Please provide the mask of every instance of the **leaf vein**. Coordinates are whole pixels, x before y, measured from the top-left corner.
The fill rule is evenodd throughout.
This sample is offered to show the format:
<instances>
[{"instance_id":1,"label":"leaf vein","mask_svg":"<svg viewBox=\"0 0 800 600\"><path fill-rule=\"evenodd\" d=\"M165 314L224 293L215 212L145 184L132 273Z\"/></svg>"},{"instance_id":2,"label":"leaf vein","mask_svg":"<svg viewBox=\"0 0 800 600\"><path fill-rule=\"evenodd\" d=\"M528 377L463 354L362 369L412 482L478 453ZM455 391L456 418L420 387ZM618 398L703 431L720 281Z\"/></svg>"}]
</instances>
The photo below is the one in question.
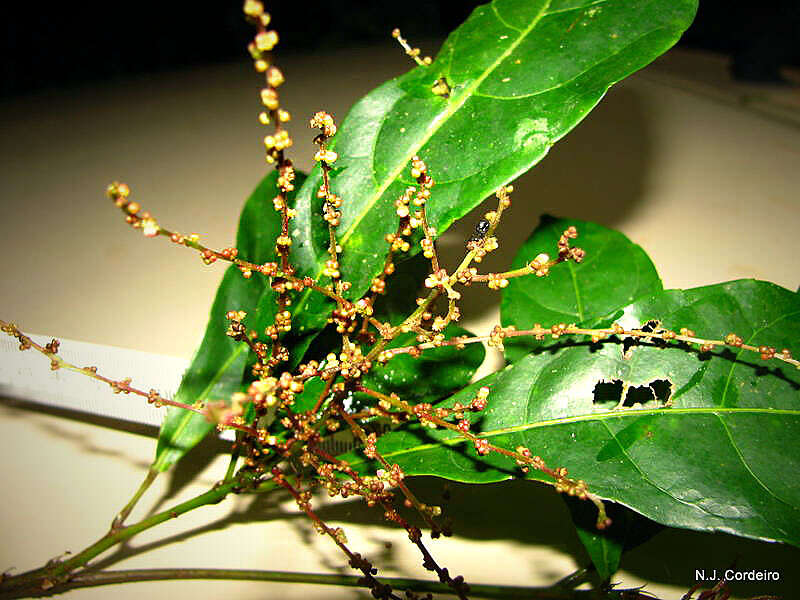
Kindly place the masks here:
<instances>
[{"instance_id":1,"label":"leaf vein","mask_svg":"<svg viewBox=\"0 0 800 600\"><path fill-rule=\"evenodd\" d=\"M657 32L668 29L667 27L660 27L642 34L615 52L610 54L601 60L587 67L568 79L558 83L548 88L526 94L522 94L514 96L498 96L474 91L473 96L490 98L496 100L516 100L525 99L541 95L549 92L558 90L575 81L588 73L597 67L602 65L612 58L620 54L642 39Z\"/></svg>"},{"instance_id":2,"label":"leaf vein","mask_svg":"<svg viewBox=\"0 0 800 600\"><path fill-rule=\"evenodd\" d=\"M725 380L725 385L723 391L721 402L722 407L726 405L727 393L733 378L733 373L738 363L738 360L744 351L741 347L736 354L736 359L732 362ZM788 313L777 318L771 322L766 324L760 328L754 330L745 343L750 345L757 335L773 326L777 323L790 317L800 315L800 310L792 313ZM746 322L746 315L747 314L738 298L733 298L738 305L739 313Z\"/></svg>"},{"instance_id":3,"label":"leaf vein","mask_svg":"<svg viewBox=\"0 0 800 600\"><path fill-rule=\"evenodd\" d=\"M626 448L618 439L615 433L610 428L606 422L602 420L602 422L608 433L617 445L623 455L644 481L669 498L677 501L683 504L696 507L696 505L677 497L658 485L640 468L638 464L629 454Z\"/></svg>"},{"instance_id":4,"label":"leaf vein","mask_svg":"<svg viewBox=\"0 0 800 600\"><path fill-rule=\"evenodd\" d=\"M573 11L582 10L586 8L591 6L595 6L608 3L610 0L595 0L597 1L587 3L579 6L570 7L557 10L551 10L546 12L547 16L551 15L567 13Z\"/></svg>"},{"instance_id":5,"label":"leaf vein","mask_svg":"<svg viewBox=\"0 0 800 600\"><path fill-rule=\"evenodd\" d=\"M362 221L372 208L382 197L384 193L403 171L409 161L438 130L449 117L464 105L478 87L513 51L538 24L550 2L547 1L541 12L532 21L528 28L521 30L517 39L477 78L452 102L448 104L446 110L433 120L424 136L419 139L398 161L394 169L386 174L383 181L377 186L372 195L362 207L360 212L351 225L342 235L340 243L344 246L356 230ZM319 263L316 278L321 276L324 264ZM376 143L379 136L375 136ZM309 294L308 289L304 293Z\"/></svg>"},{"instance_id":6,"label":"leaf vein","mask_svg":"<svg viewBox=\"0 0 800 600\"><path fill-rule=\"evenodd\" d=\"M790 503L777 496L767 485L765 485L752 469L747 461L746 461L727 424L720 415L716 415L722 426L737 456L744 467L755 481L771 496L779 502L788 506L796 511L798 509Z\"/></svg>"},{"instance_id":7,"label":"leaf vein","mask_svg":"<svg viewBox=\"0 0 800 600\"><path fill-rule=\"evenodd\" d=\"M494 14L497 19L502 25L518 32L523 32L520 28L513 26L507 22L505 20L500 14L497 8L496 3L492 2L490 5Z\"/></svg>"}]
</instances>

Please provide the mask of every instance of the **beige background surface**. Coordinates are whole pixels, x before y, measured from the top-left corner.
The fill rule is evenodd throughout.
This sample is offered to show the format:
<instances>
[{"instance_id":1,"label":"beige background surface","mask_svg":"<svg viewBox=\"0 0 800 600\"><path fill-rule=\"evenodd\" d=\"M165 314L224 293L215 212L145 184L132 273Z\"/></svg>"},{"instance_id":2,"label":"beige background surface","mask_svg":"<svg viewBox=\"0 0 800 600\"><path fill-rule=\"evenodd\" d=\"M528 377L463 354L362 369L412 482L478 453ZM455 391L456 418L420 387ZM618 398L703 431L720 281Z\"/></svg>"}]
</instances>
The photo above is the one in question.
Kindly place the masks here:
<instances>
[{"instance_id":1,"label":"beige background surface","mask_svg":"<svg viewBox=\"0 0 800 600\"><path fill-rule=\"evenodd\" d=\"M263 174L256 78L243 62L29 97L0 105L0 199L2 210L0 315L29 331L189 358L203 331L208 307L224 267L204 267L193 253L131 232L102 192L114 178L129 182L136 198L167 227L200 234L213 247L227 246L233 240L240 205ZM513 212L500 233L504 254L493 259L486 269L504 266L544 213L597 221L620 229L650 253L667 287L691 287L743 277L766 279L795 290L798 286L800 138L791 105L798 92L757 92L767 108L771 97L782 97L780 119L739 105L742 91L726 83L722 64L717 58L680 54L680 59L650 68L613 89L599 107L534 170L517 182ZM78 550L99 536L139 482L154 452L153 431L111 428L108 424L6 402L0 404L0 448L3 452L0 567L31 568L67 549ZM431 545L441 562L472 581L541 585L552 583L584 560L558 496L525 482L471 489L454 484L450 506L460 536ZM336 571L344 560L300 518L275 519L292 506L274 507L262 499L235 498L145 533L129 550L120 567L197 566ZM670 530L628 556L617 579L630 586L650 581L649 590L676 599L689 587L696 568L725 568L737 559L739 567L778 569L789 582L779 589L788 598L800 553L793 549L724 536ZM282 97L295 116L293 154L300 169L310 166L312 132L306 130L306 118L323 107L341 120L354 100L382 81L409 68L404 58L388 41L385 46L322 56L288 57L281 62L288 79ZM75 591L70 598L136 597L265 598L367 597L357 591L247 583L182 582ZM324 510L332 522L345 524L353 547L375 558L384 573L424 577L418 557L403 544L403 535L375 521L360 525L361 507L343 503ZM195 495L225 472L222 456L202 467L221 447L207 443L173 474L163 477L137 514ZM496 296L476 289L464 300L465 326L481 332L497 321ZM479 217L480 209L442 246L456 249ZM421 481L422 496L435 502L441 493L435 485ZM776 592L749 587L742 594Z\"/></svg>"}]
</instances>

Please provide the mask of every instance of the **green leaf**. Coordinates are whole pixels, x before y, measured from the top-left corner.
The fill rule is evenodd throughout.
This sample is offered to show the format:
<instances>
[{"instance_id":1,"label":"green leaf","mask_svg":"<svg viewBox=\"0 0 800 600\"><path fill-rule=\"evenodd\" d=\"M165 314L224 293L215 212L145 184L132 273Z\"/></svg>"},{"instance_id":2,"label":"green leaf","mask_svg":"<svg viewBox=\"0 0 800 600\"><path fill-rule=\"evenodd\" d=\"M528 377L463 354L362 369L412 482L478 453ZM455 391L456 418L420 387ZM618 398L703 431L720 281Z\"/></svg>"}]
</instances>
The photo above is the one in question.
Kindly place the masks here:
<instances>
[{"instance_id":1,"label":"green leaf","mask_svg":"<svg viewBox=\"0 0 800 600\"><path fill-rule=\"evenodd\" d=\"M504 326L512 325L520 329L527 329L536 324L575 323L583 327L608 326L621 312L620 308L641 297L660 291L663 287L654 266L641 247L633 243L621 233L596 224L572 219L558 219L545 214L531 236L518 252L511 268L521 268L540 253L555 255L556 244L563 231L572 224L578 229L579 237L572 243L587 250L587 258L579 264L572 262L556 266L546 278L526 277L511 279L508 287L503 290L501 317ZM601 531L595 527L595 508L587 503L569 499L568 504L578 536L587 551L601 580L606 581L618 570L622 552L630 538L631 528L642 530L641 523L650 521L616 504L611 505L615 510L612 527ZM504 355L511 361L517 360L536 348L559 343L553 340L536 341L525 337L508 339Z\"/></svg>"},{"instance_id":2,"label":"green leaf","mask_svg":"<svg viewBox=\"0 0 800 600\"><path fill-rule=\"evenodd\" d=\"M232 393L239 390L247 358L247 352L225 335L227 326L225 312L233 309L252 310L254 297L250 286L235 267L229 267L226 271L215 298L204 338L180 384L174 400L189 404L199 401L220 400L229 398ZM170 406L160 429L155 459L152 467L163 473L180 459L215 427L201 415Z\"/></svg>"},{"instance_id":3,"label":"green leaf","mask_svg":"<svg viewBox=\"0 0 800 600\"><path fill-rule=\"evenodd\" d=\"M243 310L251 314L259 306L258 323L274 316L276 305L266 279L257 275L247 280L236 267L230 266L226 271L216 294L204 337L176 393L175 400L188 404L229 399L232 393L239 391L248 357L248 348L244 344L235 342L225 334L228 324L225 315L228 310ZM272 205L272 199L277 192L277 174L273 171L260 182L243 207L239 222L236 245L242 258L258 264L275 260L274 242L280 231L280 219ZM164 471L170 468L214 428L202 415L170 407L161 428L153 468ZM305 179L305 175L297 173L297 186Z\"/></svg>"},{"instance_id":4,"label":"green leaf","mask_svg":"<svg viewBox=\"0 0 800 600\"><path fill-rule=\"evenodd\" d=\"M292 408L295 413L299 413L312 410L325 388L325 383L320 377L313 377L305 382L303 391L295 396L294 403Z\"/></svg>"},{"instance_id":5,"label":"green leaf","mask_svg":"<svg viewBox=\"0 0 800 600\"><path fill-rule=\"evenodd\" d=\"M610 578L619 568L623 553L645 542L662 530L662 526L623 506L615 503L606 503L606 510L613 523L605 530L597 530L596 525L597 511L593 504L568 496L563 496L571 514L577 535L587 552L601 582L608 582Z\"/></svg>"},{"instance_id":6,"label":"green leaf","mask_svg":"<svg viewBox=\"0 0 800 600\"><path fill-rule=\"evenodd\" d=\"M472 376L484 360L485 350L482 344L470 344L460 351L454 346L445 346L425 351L418 359L406 354L395 356L387 365L377 365L364 377L363 382L366 387L386 393L396 392L403 399L413 403L420 401L432 402L458 390L468 384ZM395 348L417 344L414 333L398 335L386 348ZM470 332L458 326L450 325L443 331L446 339L458 336L473 336Z\"/></svg>"},{"instance_id":7,"label":"green leaf","mask_svg":"<svg viewBox=\"0 0 800 600\"><path fill-rule=\"evenodd\" d=\"M517 254L511 269L521 268L541 253L557 255L556 244L563 231L571 225L576 226L579 236L571 245L583 248L588 255L581 263L568 262L555 266L547 277L528 276L511 279L503 292L501 307L501 321L504 326L512 325L519 329L529 329L536 323L546 326L561 323L590 327L608 326L614 319L615 313L638 298L660 291L662 285L655 268L644 250L621 233L596 224L573 219L558 219L545 215L536 229ZM508 360L515 361L543 344L531 338L520 337L507 340L505 354Z\"/></svg>"},{"instance_id":8,"label":"green leaf","mask_svg":"<svg viewBox=\"0 0 800 600\"><path fill-rule=\"evenodd\" d=\"M623 520L622 524L616 516L612 517L612 525L606 530L597 530L596 525L596 510L593 505L572 497L565 497L565 501L569 509L578 537L586 550L600 580L606 582L618 570L624 547L624 537L629 525Z\"/></svg>"},{"instance_id":9,"label":"green leaf","mask_svg":"<svg viewBox=\"0 0 800 600\"><path fill-rule=\"evenodd\" d=\"M387 321L394 325L398 325L412 312L418 308L417 298L424 298L429 291L424 285L424 280L432 269L430 260L418 254L410 258L406 256L395 262L395 272L386 279L386 293L378 297L374 306L375 316L382 321Z\"/></svg>"},{"instance_id":10,"label":"green leaf","mask_svg":"<svg viewBox=\"0 0 800 600\"><path fill-rule=\"evenodd\" d=\"M636 344L626 359L621 342L613 338L601 344L567 342L531 354L445 402L468 401L477 385L490 385L489 407L476 421L482 434L494 444L512 449L524 444L552 466L567 466L572 477L585 480L594 493L627 506L653 520L669 526L727 533L800 545L800 481L795 475L800 469L800 370L776 360L765 362L752 352L727 348L704 354L675 345ZM749 344L791 348L800 338L800 299L796 293L766 282L743 280L687 290L666 290L628 306L619 321L627 328L655 318L673 330L686 327L715 340L734 331ZM520 475L511 461L495 453L482 458L463 439L449 431L409 427L380 437L378 449L388 461L397 463L410 475L432 475L465 482L493 482ZM638 399L638 404L617 409L595 395L599 383L615 381L630 387L627 401ZM352 457L354 464L368 468L363 458ZM646 386L652 386L661 398L653 398ZM547 480L542 474L531 472L528 477Z\"/></svg>"},{"instance_id":11,"label":"green leaf","mask_svg":"<svg viewBox=\"0 0 800 600\"><path fill-rule=\"evenodd\" d=\"M449 36L432 65L417 68L378 87L354 106L332 143L339 156L332 179L332 190L344 199L338 238L344 250L341 259L343 277L352 284L351 297L360 297L382 266L386 248L384 236L397 228L394 201L411 181L408 161L419 154L437 183L428 204L429 221L440 233L482 201L487 195L532 167L596 105L611 85L642 67L672 46L692 21L697 0L498 0L476 9L466 22ZM327 235L320 216L320 200L315 196L322 177L316 168L298 196L298 229L292 256L301 273L319 279L327 258ZM312 336L325 326L327 301L306 289L295 302L297 337ZM452 90L447 97L434 95L432 85L444 77Z\"/></svg>"}]
</instances>

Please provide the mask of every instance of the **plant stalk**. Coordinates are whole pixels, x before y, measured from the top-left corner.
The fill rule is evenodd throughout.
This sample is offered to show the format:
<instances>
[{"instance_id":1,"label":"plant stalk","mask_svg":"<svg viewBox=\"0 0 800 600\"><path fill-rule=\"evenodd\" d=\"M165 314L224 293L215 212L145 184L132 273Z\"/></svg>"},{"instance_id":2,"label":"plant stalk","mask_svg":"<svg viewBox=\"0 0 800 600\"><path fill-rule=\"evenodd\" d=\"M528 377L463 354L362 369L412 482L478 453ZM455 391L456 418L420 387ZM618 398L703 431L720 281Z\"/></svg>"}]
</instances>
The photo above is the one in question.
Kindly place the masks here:
<instances>
[{"instance_id":1,"label":"plant stalk","mask_svg":"<svg viewBox=\"0 0 800 600\"><path fill-rule=\"evenodd\" d=\"M123 526L125 521L142 496L152 484L158 475L159 471L151 467L148 471L142 483L129 501L117 515L112 522L111 527L112 532L119 530Z\"/></svg>"},{"instance_id":2,"label":"plant stalk","mask_svg":"<svg viewBox=\"0 0 800 600\"><path fill-rule=\"evenodd\" d=\"M218 503L237 487L241 486L243 482L237 479L232 481L228 481L204 493L160 513L151 516L137 523L110 531L96 542L69 559L32 570L6 579L0 583L0 596L24 589L27 595L44 593L70 581L70 573L77 569L85 566L89 561L110 548L154 526L179 516L201 506Z\"/></svg>"},{"instance_id":3,"label":"plant stalk","mask_svg":"<svg viewBox=\"0 0 800 600\"><path fill-rule=\"evenodd\" d=\"M362 577L353 575L325 574L235 569L133 569L79 574L48 589L18 589L0 595L1 598L44 597L66 592L73 589L134 582L205 579L210 580L238 580L326 585L349 587L363 587ZM550 587L534 587L470 584L470 597L506 600L516 599L545 600L593 600L597 598L597 592L589 590L570 590L558 585ZM453 589L443 583L407 578L381 577L380 581L396 590L412 590L418 593L451 594ZM633 590L618 590L609 593L609 598L646 598ZM657 600L651 596L646 596L650 600Z\"/></svg>"}]
</instances>

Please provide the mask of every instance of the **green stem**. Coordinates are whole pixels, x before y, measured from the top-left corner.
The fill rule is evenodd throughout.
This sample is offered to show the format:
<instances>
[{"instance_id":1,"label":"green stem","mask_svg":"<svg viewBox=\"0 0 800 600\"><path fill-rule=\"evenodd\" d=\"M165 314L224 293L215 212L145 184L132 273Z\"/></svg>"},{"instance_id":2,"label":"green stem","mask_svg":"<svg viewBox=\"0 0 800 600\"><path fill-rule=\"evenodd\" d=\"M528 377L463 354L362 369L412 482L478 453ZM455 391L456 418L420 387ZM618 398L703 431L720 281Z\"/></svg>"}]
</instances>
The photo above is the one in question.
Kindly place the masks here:
<instances>
[{"instance_id":1,"label":"green stem","mask_svg":"<svg viewBox=\"0 0 800 600\"><path fill-rule=\"evenodd\" d=\"M35 586L42 591L66 581L71 572L86 565L89 561L110 548L154 526L179 516L201 506L218 503L243 482L236 480L228 481L208 491L158 514L153 515L137 523L115 530L110 531L96 542L71 558L62 562L45 566L7 579L0 584L0 593L17 589L23 586L30 588Z\"/></svg>"},{"instance_id":2,"label":"green stem","mask_svg":"<svg viewBox=\"0 0 800 600\"><path fill-rule=\"evenodd\" d=\"M329 585L348 587L363 587L362 576L234 569L133 569L79 574L47 590L36 590L32 596L48 596L74 589L133 582L200 579L215 580L240 580ZM569 590L559 586L545 587L532 587L470 584L470 597L507 600L524 598L532 600L588 600L597 598L596 592L589 590ZM381 582L397 590L412 590L419 593L450 594L453 590L443 583L407 578L382 578ZM609 598L646 598L632 591L619 590L610 593ZM24 597L25 591L18 590L2 597L9 598ZM623 596L627 592L635 595ZM650 600L656 600L651 596L646 596Z\"/></svg>"},{"instance_id":3,"label":"green stem","mask_svg":"<svg viewBox=\"0 0 800 600\"><path fill-rule=\"evenodd\" d=\"M558 587L566 589L573 589L590 580L590 574L594 570L587 568L581 568L563 578L554 584L554 587Z\"/></svg>"},{"instance_id":4,"label":"green stem","mask_svg":"<svg viewBox=\"0 0 800 600\"><path fill-rule=\"evenodd\" d=\"M131 512L142 496L152 484L155 480L159 473L159 471L151 467L148 471L142 483L128 503L123 508L118 514L113 521L111 527L112 532L120 529Z\"/></svg>"},{"instance_id":5,"label":"green stem","mask_svg":"<svg viewBox=\"0 0 800 600\"><path fill-rule=\"evenodd\" d=\"M229 463L224 480L226 481L230 480L233 476L235 472L236 467L240 453L241 433L237 431L235 435L236 435L236 444L234 450L232 451Z\"/></svg>"},{"instance_id":6,"label":"green stem","mask_svg":"<svg viewBox=\"0 0 800 600\"><path fill-rule=\"evenodd\" d=\"M369 351L365 359L367 361L374 359L388 344L396 335L400 331L403 326L411 324L416 325L419 323L421 316L428 308L439 296L441 292L437 289L432 289L421 305L414 311L398 326L392 327L389 335L380 339Z\"/></svg>"}]
</instances>

